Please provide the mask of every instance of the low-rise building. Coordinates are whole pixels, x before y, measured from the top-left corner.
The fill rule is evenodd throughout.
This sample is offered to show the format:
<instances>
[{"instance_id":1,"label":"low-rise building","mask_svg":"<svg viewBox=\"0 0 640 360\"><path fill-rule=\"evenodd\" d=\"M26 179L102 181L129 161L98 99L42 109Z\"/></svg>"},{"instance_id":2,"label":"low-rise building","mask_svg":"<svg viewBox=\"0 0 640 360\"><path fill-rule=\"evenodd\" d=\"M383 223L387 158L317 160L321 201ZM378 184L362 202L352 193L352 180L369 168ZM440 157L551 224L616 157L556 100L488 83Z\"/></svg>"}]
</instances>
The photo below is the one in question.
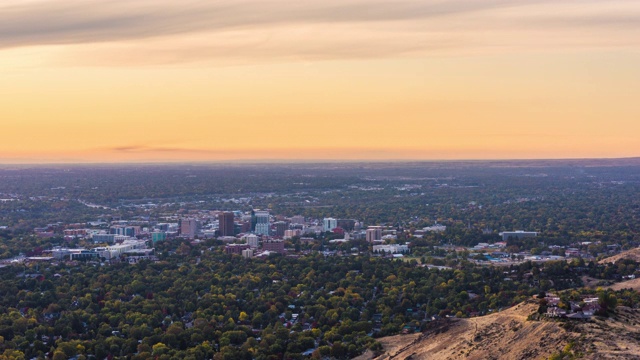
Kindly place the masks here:
<instances>
[{"instance_id":1,"label":"low-rise building","mask_svg":"<svg viewBox=\"0 0 640 360\"><path fill-rule=\"evenodd\" d=\"M245 242L247 244L252 248L258 248L259 244L259 238L257 235L253 234L249 234L242 237L242 238Z\"/></svg>"},{"instance_id":2,"label":"low-rise building","mask_svg":"<svg viewBox=\"0 0 640 360\"><path fill-rule=\"evenodd\" d=\"M536 232L530 232L519 230L515 231L507 231L499 233L500 236L502 236L502 241L506 241L510 238L515 239L519 239L533 237L535 237L539 234Z\"/></svg>"},{"instance_id":3,"label":"low-rise building","mask_svg":"<svg viewBox=\"0 0 640 360\"><path fill-rule=\"evenodd\" d=\"M243 258L252 258L254 256L254 252L253 249L244 249L243 251L242 249L242 254Z\"/></svg>"},{"instance_id":4,"label":"low-rise building","mask_svg":"<svg viewBox=\"0 0 640 360\"><path fill-rule=\"evenodd\" d=\"M302 230L298 229L291 229L289 230L285 230L284 235L284 239L290 239L296 236L301 236L302 234Z\"/></svg>"},{"instance_id":5,"label":"low-rise building","mask_svg":"<svg viewBox=\"0 0 640 360\"><path fill-rule=\"evenodd\" d=\"M114 244L115 242L116 235L114 234L97 233L92 235L92 239L95 244Z\"/></svg>"},{"instance_id":6,"label":"low-rise building","mask_svg":"<svg viewBox=\"0 0 640 360\"><path fill-rule=\"evenodd\" d=\"M99 247L92 250L96 251L100 257L102 257L108 260L111 259L118 258L119 256L132 250L137 250L141 251L147 249L148 249L145 241L141 240L134 240L128 239L121 243L116 245L104 247Z\"/></svg>"},{"instance_id":7,"label":"low-rise building","mask_svg":"<svg viewBox=\"0 0 640 360\"><path fill-rule=\"evenodd\" d=\"M155 243L159 241L165 241L167 237L167 236L166 232L162 231L156 231L158 232L153 232L151 235L153 243Z\"/></svg>"},{"instance_id":8,"label":"low-rise building","mask_svg":"<svg viewBox=\"0 0 640 360\"><path fill-rule=\"evenodd\" d=\"M250 249L250 246L247 244L230 244L225 246L225 253L228 254L242 254L244 250Z\"/></svg>"},{"instance_id":9,"label":"low-rise building","mask_svg":"<svg viewBox=\"0 0 640 360\"><path fill-rule=\"evenodd\" d=\"M391 245L374 245L373 248L373 252L376 253L392 253L394 254L399 253L408 253L409 249L408 245L402 245L395 244Z\"/></svg>"},{"instance_id":10,"label":"low-rise building","mask_svg":"<svg viewBox=\"0 0 640 360\"><path fill-rule=\"evenodd\" d=\"M84 260L97 259L99 255L94 249L90 250L84 249L69 249L69 259L72 260Z\"/></svg>"},{"instance_id":11,"label":"low-rise building","mask_svg":"<svg viewBox=\"0 0 640 360\"><path fill-rule=\"evenodd\" d=\"M423 230L425 232L442 232L446 231L447 226L439 224L435 224L433 225L428 227L424 227Z\"/></svg>"},{"instance_id":12,"label":"low-rise building","mask_svg":"<svg viewBox=\"0 0 640 360\"><path fill-rule=\"evenodd\" d=\"M265 240L267 241L263 241L262 247L263 251L267 251L280 253L283 254L285 253L284 246L284 242L281 240Z\"/></svg>"}]
</instances>

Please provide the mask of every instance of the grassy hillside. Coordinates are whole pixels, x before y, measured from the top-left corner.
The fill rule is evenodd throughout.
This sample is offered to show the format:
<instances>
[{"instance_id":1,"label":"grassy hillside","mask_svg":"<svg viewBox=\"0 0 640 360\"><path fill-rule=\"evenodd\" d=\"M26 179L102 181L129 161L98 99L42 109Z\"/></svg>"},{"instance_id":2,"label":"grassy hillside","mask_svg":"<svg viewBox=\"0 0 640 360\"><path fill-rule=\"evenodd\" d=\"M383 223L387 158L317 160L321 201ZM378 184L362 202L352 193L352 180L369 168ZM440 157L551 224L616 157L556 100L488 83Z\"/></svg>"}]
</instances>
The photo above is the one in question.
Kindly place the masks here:
<instances>
[{"instance_id":1,"label":"grassy hillside","mask_svg":"<svg viewBox=\"0 0 640 360\"><path fill-rule=\"evenodd\" d=\"M427 359L434 360L457 359L505 359L547 359L558 355L563 351L567 354L572 353L576 358L593 359L640 359L640 310L623 307L618 307L615 316L609 319L595 318L587 322L528 321L527 317L538 309L535 301L529 301L504 311L486 316L468 319L449 319L447 325L426 334L400 335L379 339L384 348L384 353L376 359ZM360 359L374 359L374 354L368 353Z\"/></svg>"}]
</instances>

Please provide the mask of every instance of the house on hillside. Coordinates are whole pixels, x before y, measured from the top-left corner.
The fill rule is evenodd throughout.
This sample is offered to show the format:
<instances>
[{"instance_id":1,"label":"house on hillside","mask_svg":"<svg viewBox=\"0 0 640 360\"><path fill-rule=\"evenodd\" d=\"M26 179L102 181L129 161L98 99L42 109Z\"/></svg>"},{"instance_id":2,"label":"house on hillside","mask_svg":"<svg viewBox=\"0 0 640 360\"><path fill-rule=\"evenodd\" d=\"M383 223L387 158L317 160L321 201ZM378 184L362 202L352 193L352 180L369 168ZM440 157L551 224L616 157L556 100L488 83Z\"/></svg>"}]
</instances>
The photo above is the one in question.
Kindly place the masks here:
<instances>
[{"instance_id":1,"label":"house on hillside","mask_svg":"<svg viewBox=\"0 0 640 360\"><path fill-rule=\"evenodd\" d=\"M567 313L567 311L563 309L556 307L551 307L547 309L547 311L546 315L549 317L565 317Z\"/></svg>"}]
</instances>

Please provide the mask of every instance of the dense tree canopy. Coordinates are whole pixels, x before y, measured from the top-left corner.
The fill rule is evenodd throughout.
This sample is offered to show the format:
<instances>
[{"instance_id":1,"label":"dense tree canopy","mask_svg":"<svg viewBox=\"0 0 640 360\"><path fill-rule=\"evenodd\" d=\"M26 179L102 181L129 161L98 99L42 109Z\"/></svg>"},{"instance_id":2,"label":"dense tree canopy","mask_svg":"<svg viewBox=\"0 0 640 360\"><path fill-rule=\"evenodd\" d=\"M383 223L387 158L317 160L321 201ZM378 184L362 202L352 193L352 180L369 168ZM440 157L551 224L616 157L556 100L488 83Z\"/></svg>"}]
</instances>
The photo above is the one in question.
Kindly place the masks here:
<instances>
[{"instance_id":1,"label":"dense tree canopy","mask_svg":"<svg viewBox=\"0 0 640 360\"><path fill-rule=\"evenodd\" d=\"M275 255L265 259L249 259L223 254L220 250L208 251L202 244L198 262L193 256L172 255L159 262L144 262L134 265L124 263L102 266L95 263L13 266L0 269L0 335L3 341L0 347L6 354L21 352L26 358L37 357L53 352L53 356L96 355L99 359L108 355L131 358L253 358L262 359L299 358L304 351L341 358L353 357L367 348L378 348L375 337L397 333L406 328L420 330L434 317L480 315L516 304L541 291L558 290L581 286L580 275L587 274L612 278L635 271L638 264L629 260L624 264L605 266L572 262L550 262L543 265L526 262L518 266L504 267L477 267L463 260L451 270L428 269L416 263L369 256L325 257L319 253L299 258L289 258Z\"/></svg>"}]
</instances>

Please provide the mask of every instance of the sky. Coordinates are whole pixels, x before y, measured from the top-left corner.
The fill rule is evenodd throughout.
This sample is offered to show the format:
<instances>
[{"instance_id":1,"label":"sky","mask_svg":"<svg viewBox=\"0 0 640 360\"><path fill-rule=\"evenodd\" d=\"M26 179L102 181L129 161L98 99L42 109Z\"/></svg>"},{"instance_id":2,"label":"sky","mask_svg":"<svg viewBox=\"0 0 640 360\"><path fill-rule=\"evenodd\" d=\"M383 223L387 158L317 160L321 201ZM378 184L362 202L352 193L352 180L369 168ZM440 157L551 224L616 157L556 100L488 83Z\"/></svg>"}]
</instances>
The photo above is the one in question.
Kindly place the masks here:
<instances>
[{"instance_id":1,"label":"sky","mask_svg":"<svg viewBox=\"0 0 640 360\"><path fill-rule=\"evenodd\" d=\"M525 159L635 157L640 155L640 0L314 0L294 1L266 0L2 0L0 10L0 163L137 162L197 161Z\"/></svg>"}]
</instances>

